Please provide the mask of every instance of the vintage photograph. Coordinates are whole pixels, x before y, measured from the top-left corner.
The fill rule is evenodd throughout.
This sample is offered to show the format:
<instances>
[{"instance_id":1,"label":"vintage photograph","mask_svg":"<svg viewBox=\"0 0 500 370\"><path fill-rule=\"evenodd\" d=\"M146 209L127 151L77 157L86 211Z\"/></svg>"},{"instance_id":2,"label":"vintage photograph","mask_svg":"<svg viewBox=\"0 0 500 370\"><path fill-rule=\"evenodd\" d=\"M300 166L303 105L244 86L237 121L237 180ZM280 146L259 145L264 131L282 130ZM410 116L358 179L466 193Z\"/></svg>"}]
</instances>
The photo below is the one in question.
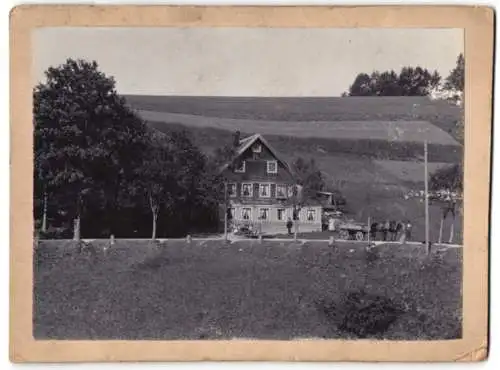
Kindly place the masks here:
<instances>
[{"instance_id":1,"label":"vintage photograph","mask_svg":"<svg viewBox=\"0 0 500 370\"><path fill-rule=\"evenodd\" d=\"M135 340L324 339L449 340L462 338L464 111L465 52L463 28L392 28L112 27L44 27L32 31L32 75L34 151L33 335L36 340Z\"/></svg>"}]
</instances>

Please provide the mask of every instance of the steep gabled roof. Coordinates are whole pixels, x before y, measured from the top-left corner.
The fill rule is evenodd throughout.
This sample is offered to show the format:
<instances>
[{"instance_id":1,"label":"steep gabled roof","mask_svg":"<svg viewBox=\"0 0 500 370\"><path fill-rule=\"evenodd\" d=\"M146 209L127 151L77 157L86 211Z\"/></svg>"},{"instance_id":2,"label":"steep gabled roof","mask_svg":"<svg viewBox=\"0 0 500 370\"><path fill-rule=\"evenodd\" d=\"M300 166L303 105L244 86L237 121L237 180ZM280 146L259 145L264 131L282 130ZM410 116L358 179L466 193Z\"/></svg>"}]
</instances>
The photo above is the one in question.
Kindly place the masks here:
<instances>
[{"instance_id":1,"label":"steep gabled roof","mask_svg":"<svg viewBox=\"0 0 500 370\"><path fill-rule=\"evenodd\" d=\"M239 142L240 145L236 148L236 153L229 163L225 164L220 171L226 170L228 166L240 157L246 150L252 146L255 142L260 140L261 143L266 146L273 156L295 177L295 173L294 171L287 161L283 159L281 155L268 143L262 135L258 134L255 134L248 137L241 139Z\"/></svg>"},{"instance_id":2,"label":"steep gabled roof","mask_svg":"<svg viewBox=\"0 0 500 370\"><path fill-rule=\"evenodd\" d=\"M239 140L239 148L243 147L245 144L251 141L252 143L256 141L255 140L259 135L260 134L255 134L250 136L249 136L245 138Z\"/></svg>"}]
</instances>

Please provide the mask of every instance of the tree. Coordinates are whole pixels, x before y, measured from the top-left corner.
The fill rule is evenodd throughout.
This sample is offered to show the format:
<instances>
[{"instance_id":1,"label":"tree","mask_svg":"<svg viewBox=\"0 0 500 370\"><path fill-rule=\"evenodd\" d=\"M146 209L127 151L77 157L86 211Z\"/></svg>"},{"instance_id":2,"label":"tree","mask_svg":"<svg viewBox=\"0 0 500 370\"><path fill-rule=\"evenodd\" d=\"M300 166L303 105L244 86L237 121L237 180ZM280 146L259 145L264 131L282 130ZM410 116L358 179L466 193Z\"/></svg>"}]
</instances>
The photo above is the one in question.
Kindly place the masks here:
<instances>
[{"instance_id":1,"label":"tree","mask_svg":"<svg viewBox=\"0 0 500 370\"><path fill-rule=\"evenodd\" d=\"M150 144L144 157L142 167L138 169L137 178L138 180L137 189L143 189L152 214L152 234L151 239L155 241L157 234L157 224L161 207L168 207L173 205L177 185L174 176L175 171L177 170L174 166L174 158L175 154L168 147L165 135L158 133L150 133L149 138Z\"/></svg>"},{"instance_id":2,"label":"tree","mask_svg":"<svg viewBox=\"0 0 500 370\"><path fill-rule=\"evenodd\" d=\"M431 89L437 85L441 78L438 72L434 71L431 75L429 71L418 66L417 68L409 67L403 67L399 76L399 84L401 91L401 95L408 96L426 96L430 94Z\"/></svg>"},{"instance_id":3,"label":"tree","mask_svg":"<svg viewBox=\"0 0 500 370\"><path fill-rule=\"evenodd\" d=\"M437 70L435 70L430 77L430 81L429 85L431 89L438 87L440 84L442 79L440 75Z\"/></svg>"},{"instance_id":4,"label":"tree","mask_svg":"<svg viewBox=\"0 0 500 370\"><path fill-rule=\"evenodd\" d=\"M221 167L231 162L234 158L236 154L236 149L240 144L240 139L241 135L240 131L235 131L232 136L232 141L231 145L227 144L220 147L216 148L213 154L210 159L210 162L216 166L214 167Z\"/></svg>"},{"instance_id":5,"label":"tree","mask_svg":"<svg viewBox=\"0 0 500 370\"><path fill-rule=\"evenodd\" d=\"M465 61L462 53L457 57L456 66L451 72L449 76L445 79L445 88L450 89L454 89L462 92L464 91L465 73Z\"/></svg>"},{"instance_id":6,"label":"tree","mask_svg":"<svg viewBox=\"0 0 500 370\"><path fill-rule=\"evenodd\" d=\"M142 191L152 215L152 228L151 237L154 241L158 235L157 227L160 214L164 214L164 219L178 232L186 230L196 221L197 226L204 222L202 216L207 214L208 210L215 209L221 198L221 186L222 182L215 168L208 163L207 159L192 142L186 131L174 131L167 135L157 132L153 132L149 135L151 143L143 160L142 167L138 169L136 191Z\"/></svg>"},{"instance_id":7,"label":"tree","mask_svg":"<svg viewBox=\"0 0 500 370\"><path fill-rule=\"evenodd\" d=\"M415 67L408 66L401 69L399 76L394 70L380 72L375 70L369 75L365 73L361 73L356 76L355 80L349 89L349 96L425 96L429 95L432 89L439 85L441 77L436 70L432 72L419 66Z\"/></svg>"},{"instance_id":8,"label":"tree","mask_svg":"<svg viewBox=\"0 0 500 370\"><path fill-rule=\"evenodd\" d=\"M101 205L109 199L110 192L117 194L125 174L133 164L138 151L142 148L141 138L144 131L144 124L127 107L123 99L116 92L114 79L100 72L96 62L68 59L65 63L57 67L51 67L45 72L46 82L36 86L34 90L34 131L35 181L42 185L35 189L43 189L43 196L55 196L59 207L69 213L74 221L74 239L79 239L81 218L87 206L97 204ZM39 199L42 194L35 194Z\"/></svg>"},{"instance_id":9,"label":"tree","mask_svg":"<svg viewBox=\"0 0 500 370\"><path fill-rule=\"evenodd\" d=\"M397 96L401 95L401 91L398 80L399 78L395 71L391 70L392 71L387 71L380 74L378 86L381 96Z\"/></svg>"},{"instance_id":10,"label":"tree","mask_svg":"<svg viewBox=\"0 0 500 370\"><path fill-rule=\"evenodd\" d=\"M349 95L352 96L369 96L374 94L372 94L371 85L371 79L369 75L365 73L361 73L356 76L356 77L352 85L350 86L349 91Z\"/></svg>"},{"instance_id":11,"label":"tree","mask_svg":"<svg viewBox=\"0 0 500 370\"><path fill-rule=\"evenodd\" d=\"M303 188L303 192L305 196L309 195L313 195L315 192L324 190L325 186L325 181L323 177L322 173L317 166L313 157L307 161L303 157L298 157L295 161L293 165L297 178L297 183Z\"/></svg>"},{"instance_id":12,"label":"tree","mask_svg":"<svg viewBox=\"0 0 500 370\"><path fill-rule=\"evenodd\" d=\"M443 226L445 220L450 213L453 220L450 230L449 243L452 243L454 231L454 224L456 216L458 198L460 198L463 191L463 169L461 165L457 164L456 165L445 167L433 173L430 178L430 190L434 191L439 195L437 200L441 206L441 216L439 236L439 244L442 240Z\"/></svg>"},{"instance_id":13,"label":"tree","mask_svg":"<svg viewBox=\"0 0 500 370\"><path fill-rule=\"evenodd\" d=\"M464 91L465 79L465 61L462 53L457 57L456 66L450 73L445 82L445 88L452 90L457 91L458 98L461 102ZM464 140L464 116L457 123L457 136L460 140Z\"/></svg>"}]
</instances>

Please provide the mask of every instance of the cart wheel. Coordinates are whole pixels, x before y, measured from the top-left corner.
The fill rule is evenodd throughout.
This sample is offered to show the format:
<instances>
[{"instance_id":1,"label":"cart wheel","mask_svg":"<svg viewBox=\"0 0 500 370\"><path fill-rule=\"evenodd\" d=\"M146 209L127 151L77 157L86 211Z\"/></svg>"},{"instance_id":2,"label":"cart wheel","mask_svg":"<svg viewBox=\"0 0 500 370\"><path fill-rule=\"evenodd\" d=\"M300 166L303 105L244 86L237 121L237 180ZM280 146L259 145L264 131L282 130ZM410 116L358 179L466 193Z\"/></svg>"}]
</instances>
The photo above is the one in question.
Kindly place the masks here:
<instances>
[{"instance_id":1,"label":"cart wheel","mask_svg":"<svg viewBox=\"0 0 500 370\"><path fill-rule=\"evenodd\" d=\"M350 235L349 236L349 232L346 230L341 230L339 234L339 237L344 240L348 240Z\"/></svg>"},{"instance_id":2,"label":"cart wheel","mask_svg":"<svg viewBox=\"0 0 500 370\"><path fill-rule=\"evenodd\" d=\"M356 231L355 238L358 241L363 241L364 239L364 233L360 231L358 231L357 233Z\"/></svg>"}]
</instances>

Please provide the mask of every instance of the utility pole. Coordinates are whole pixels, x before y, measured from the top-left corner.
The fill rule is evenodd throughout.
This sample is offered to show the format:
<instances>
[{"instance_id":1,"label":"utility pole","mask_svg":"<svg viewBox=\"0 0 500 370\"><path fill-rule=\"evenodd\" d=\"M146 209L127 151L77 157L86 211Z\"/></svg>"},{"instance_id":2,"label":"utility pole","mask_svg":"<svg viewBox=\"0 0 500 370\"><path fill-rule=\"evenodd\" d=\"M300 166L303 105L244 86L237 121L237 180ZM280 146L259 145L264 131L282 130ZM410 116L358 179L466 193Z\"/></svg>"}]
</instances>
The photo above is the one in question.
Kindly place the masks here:
<instances>
[{"instance_id":1,"label":"utility pole","mask_svg":"<svg viewBox=\"0 0 500 370\"><path fill-rule=\"evenodd\" d=\"M294 238L295 242L297 240L298 222L299 217L298 216L297 207L294 203L293 209L293 213L292 217L294 224Z\"/></svg>"},{"instance_id":2,"label":"utility pole","mask_svg":"<svg viewBox=\"0 0 500 370\"><path fill-rule=\"evenodd\" d=\"M427 251L430 254L430 250L429 229L429 198L428 179L429 181L428 174L428 144L426 139L424 145L424 160L425 192L424 196L425 208L425 240Z\"/></svg>"},{"instance_id":3,"label":"utility pole","mask_svg":"<svg viewBox=\"0 0 500 370\"><path fill-rule=\"evenodd\" d=\"M228 213L227 194L227 189L228 185L226 180L224 183L224 241L227 242L228 238Z\"/></svg>"},{"instance_id":4,"label":"utility pole","mask_svg":"<svg viewBox=\"0 0 500 370\"><path fill-rule=\"evenodd\" d=\"M371 245L371 218L372 217L368 216L368 231L367 236L368 246L370 249Z\"/></svg>"},{"instance_id":5,"label":"utility pole","mask_svg":"<svg viewBox=\"0 0 500 370\"><path fill-rule=\"evenodd\" d=\"M294 227L294 239L296 242L299 226L298 224L300 216L299 218L300 211L297 204L298 200L298 189L297 184L295 184L293 190L293 200L294 198L293 207L293 215L292 215Z\"/></svg>"}]
</instances>

